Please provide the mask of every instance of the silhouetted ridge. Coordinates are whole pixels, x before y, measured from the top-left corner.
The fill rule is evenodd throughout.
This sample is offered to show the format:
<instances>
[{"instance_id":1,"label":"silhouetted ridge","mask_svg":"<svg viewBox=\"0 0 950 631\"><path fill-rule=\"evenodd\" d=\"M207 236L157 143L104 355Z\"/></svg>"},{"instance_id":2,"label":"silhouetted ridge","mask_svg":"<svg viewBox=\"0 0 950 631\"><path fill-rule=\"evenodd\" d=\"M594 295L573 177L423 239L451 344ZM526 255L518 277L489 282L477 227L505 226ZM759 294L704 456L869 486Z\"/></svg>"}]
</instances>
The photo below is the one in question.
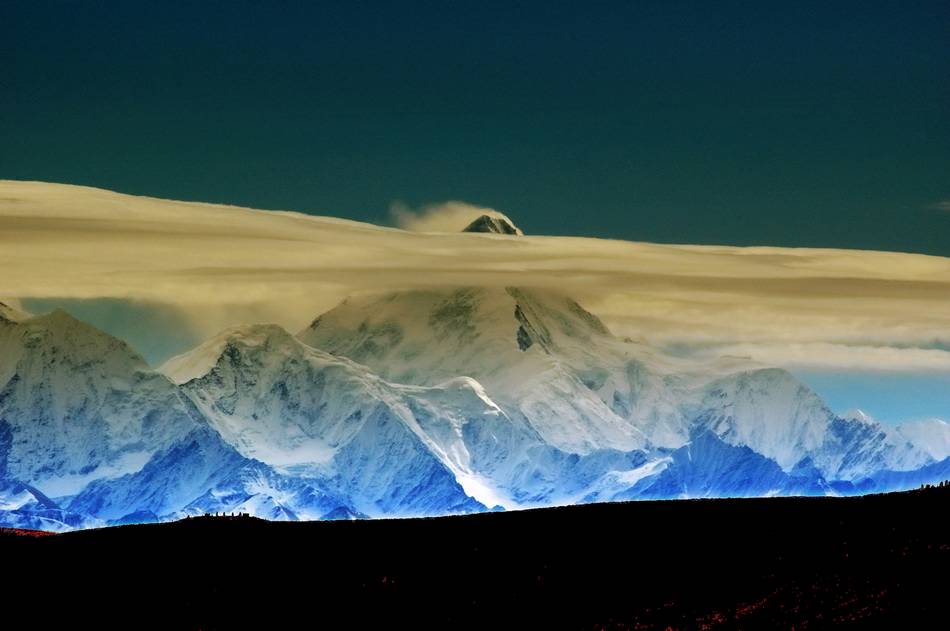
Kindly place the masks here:
<instances>
[{"instance_id":1,"label":"silhouetted ridge","mask_svg":"<svg viewBox=\"0 0 950 631\"><path fill-rule=\"evenodd\" d=\"M0 556L9 570L2 596L26 611L41 611L38 628L129 628L128 619L89 605L103 600L149 604L145 627L202 629L323 627L330 628L495 629L839 629L944 629L950 609L945 576L950 557L945 521L935 519L950 498L947 482L915 491L849 498L799 497L605 503L427 519L356 520L347 506L331 514L344 521L273 522L228 512L189 517L176 522L87 530L45 537L20 529L0 529ZM283 579L287 566L305 568L306 580ZM51 568L63 568L68 579L50 580Z\"/></svg>"}]
</instances>

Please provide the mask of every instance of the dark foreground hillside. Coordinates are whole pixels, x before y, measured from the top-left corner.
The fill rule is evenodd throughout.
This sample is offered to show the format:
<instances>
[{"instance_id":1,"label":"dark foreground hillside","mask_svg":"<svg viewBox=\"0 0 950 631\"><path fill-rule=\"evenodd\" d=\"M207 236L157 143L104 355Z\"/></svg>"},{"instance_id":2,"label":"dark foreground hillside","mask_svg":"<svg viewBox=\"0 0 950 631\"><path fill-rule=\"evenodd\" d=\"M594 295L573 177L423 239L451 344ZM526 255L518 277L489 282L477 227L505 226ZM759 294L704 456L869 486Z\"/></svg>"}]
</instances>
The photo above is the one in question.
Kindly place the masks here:
<instances>
[{"instance_id":1,"label":"dark foreground hillside","mask_svg":"<svg viewBox=\"0 0 950 631\"><path fill-rule=\"evenodd\" d=\"M875 628L945 628L950 622L950 530L946 521L950 487L896 494L851 498L792 498L621 503L437 519L275 524L251 518L202 518L167 524L128 526L42 537L6 532L0 535L3 614L27 615L32 628L368 628L754 629Z\"/></svg>"}]
</instances>

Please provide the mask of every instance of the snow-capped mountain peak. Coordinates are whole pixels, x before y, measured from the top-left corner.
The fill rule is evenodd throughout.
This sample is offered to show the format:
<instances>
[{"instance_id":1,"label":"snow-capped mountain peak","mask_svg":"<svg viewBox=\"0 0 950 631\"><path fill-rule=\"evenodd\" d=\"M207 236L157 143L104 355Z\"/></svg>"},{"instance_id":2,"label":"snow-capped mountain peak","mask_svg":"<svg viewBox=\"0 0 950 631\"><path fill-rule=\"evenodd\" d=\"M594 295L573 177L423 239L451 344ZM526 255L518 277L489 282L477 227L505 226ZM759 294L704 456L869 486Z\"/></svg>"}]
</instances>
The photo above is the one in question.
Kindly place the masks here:
<instances>
[{"instance_id":1,"label":"snow-capped mountain peak","mask_svg":"<svg viewBox=\"0 0 950 631\"><path fill-rule=\"evenodd\" d=\"M228 346L242 346L246 348L266 348L284 353L293 352L296 340L280 326L272 324L257 324L232 327L221 332L194 349L169 359L158 370L179 385L203 376L213 369Z\"/></svg>"},{"instance_id":2,"label":"snow-capped mountain peak","mask_svg":"<svg viewBox=\"0 0 950 631\"><path fill-rule=\"evenodd\" d=\"M842 419L857 421L869 425L873 425L877 423L876 419L859 408L853 408L848 410L841 415Z\"/></svg>"},{"instance_id":3,"label":"snow-capped mountain peak","mask_svg":"<svg viewBox=\"0 0 950 631\"><path fill-rule=\"evenodd\" d=\"M507 217L484 214L473 221L463 229L463 232L480 233L486 233L508 235L522 236L524 233L517 227Z\"/></svg>"},{"instance_id":4,"label":"snow-capped mountain peak","mask_svg":"<svg viewBox=\"0 0 950 631\"><path fill-rule=\"evenodd\" d=\"M749 446L757 452L775 460L784 470L789 470L807 454L811 454L821 447L833 415L816 394L785 370L768 368L744 371L716 380L707 386L705 397L701 405L704 426L731 444Z\"/></svg>"},{"instance_id":5,"label":"snow-capped mountain peak","mask_svg":"<svg viewBox=\"0 0 950 631\"><path fill-rule=\"evenodd\" d=\"M446 418L449 410L469 409L474 415L497 414L497 406L486 398L480 385L464 380L457 386L446 384L440 390L425 388L412 390L385 381L360 364L310 347L275 325L258 325L227 330L166 367L216 431L243 455L266 463L282 473L324 480L333 479L344 486L356 509L369 515L398 514L422 509L425 502L433 502L447 509L471 505L454 473L414 415L414 404L437 407L436 417ZM412 498L391 493L417 493L414 484L432 483L432 495ZM451 390L456 394L434 403L427 398Z\"/></svg>"},{"instance_id":6,"label":"snow-capped mountain peak","mask_svg":"<svg viewBox=\"0 0 950 631\"><path fill-rule=\"evenodd\" d=\"M950 423L943 419L931 418L904 422L895 427L893 433L911 444L917 449L925 453L935 461L942 461L950 456Z\"/></svg>"},{"instance_id":7,"label":"snow-capped mountain peak","mask_svg":"<svg viewBox=\"0 0 950 631\"><path fill-rule=\"evenodd\" d=\"M432 386L459 376L472 377L485 387L488 396L516 415L522 415L553 446L583 453L602 448L626 450L641 448L648 440L629 418L630 379L649 381L647 369L637 373L645 358L631 355L631 347L613 337L600 320L569 298L553 290L496 287L404 291L350 298L321 316L297 336L308 345L361 362L390 382Z\"/></svg>"},{"instance_id":8,"label":"snow-capped mountain peak","mask_svg":"<svg viewBox=\"0 0 950 631\"><path fill-rule=\"evenodd\" d=\"M93 480L120 475L140 468L153 452L193 428L196 422L171 381L151 371L143 359L125 343L61 311L57 310L0 328L0 435L8 433L9 442L0 441L0 475L28 482L51 497L74 493Z\"/></svg>"}]
</instances>

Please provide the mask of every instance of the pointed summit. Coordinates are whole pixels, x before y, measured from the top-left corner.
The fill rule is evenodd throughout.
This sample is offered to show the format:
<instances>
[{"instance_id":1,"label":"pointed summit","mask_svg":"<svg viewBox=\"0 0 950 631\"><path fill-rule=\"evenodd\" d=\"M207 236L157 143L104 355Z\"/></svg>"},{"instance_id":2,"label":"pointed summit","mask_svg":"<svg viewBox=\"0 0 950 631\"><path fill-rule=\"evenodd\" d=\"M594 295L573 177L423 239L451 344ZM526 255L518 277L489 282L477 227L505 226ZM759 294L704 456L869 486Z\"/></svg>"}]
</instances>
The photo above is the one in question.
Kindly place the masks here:
<instances>
[{"instance_id":1,"label":"pointed summit","mask_svg":"<svg viewBox=\"0 0 950 631\"><path fill-rule=\"evenodd\" d=\"M160 372L179 385L204 376L214 369L225 353L258 353L284 357L300 355L301 350L296 347L302 344L277 324L253 324L230 327L193 349L168 360L159 368Z\"/></svg>"},{"instance_id":2,"label":"pointed summit","mask_svg":"<svg viewBox=\"0 0 950 631\"><path fill-rule=\"evenodd\" d=\"M482 233L488 233L521 236L525 234L508 219L502 216L493 216L485 214L476 219L463 229L463 232Z\"/></svg>"},{"instance_id":3,"label":"pointed summit","mask_svg":"<svg viewBox=\"0 0 950 631\"><path fill-rule=\"evenodd\" d=\"M875 419L864 411L858 408L852 408L843 413L842 418L872 425L876 423Z\"/></svg>"}]
</instances>

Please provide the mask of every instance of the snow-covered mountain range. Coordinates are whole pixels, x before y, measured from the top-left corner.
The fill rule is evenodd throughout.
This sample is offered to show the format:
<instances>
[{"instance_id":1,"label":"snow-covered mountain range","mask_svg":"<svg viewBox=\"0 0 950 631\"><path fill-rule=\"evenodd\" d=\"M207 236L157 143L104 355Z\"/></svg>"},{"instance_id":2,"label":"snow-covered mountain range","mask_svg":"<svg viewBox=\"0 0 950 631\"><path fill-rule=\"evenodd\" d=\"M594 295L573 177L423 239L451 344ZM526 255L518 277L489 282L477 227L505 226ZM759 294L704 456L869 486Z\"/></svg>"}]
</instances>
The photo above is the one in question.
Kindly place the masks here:
<instances>
[{"instance_id":1,"label":"snow-covered mountain range","mask_svg":"<svg viewBox=\"0 0 950 631\"><path fill-rule=\"evenodd\" d=\"M322 315L295 336L275 324L231 328L154 371L127 344L60 311L33 316L0 304L0 525L57 529L164 519L207 512L246 512L273 520L432 515L620 499L856 493L905 488L950 477L950 425L937 419L886 427L858 411L838 417L820 398L786 371L731 358L703 364L670 358L643 344L615 337L597 317L557 291L508 287L467 287L355 296Z\"/></svg>"}]
</instances>

